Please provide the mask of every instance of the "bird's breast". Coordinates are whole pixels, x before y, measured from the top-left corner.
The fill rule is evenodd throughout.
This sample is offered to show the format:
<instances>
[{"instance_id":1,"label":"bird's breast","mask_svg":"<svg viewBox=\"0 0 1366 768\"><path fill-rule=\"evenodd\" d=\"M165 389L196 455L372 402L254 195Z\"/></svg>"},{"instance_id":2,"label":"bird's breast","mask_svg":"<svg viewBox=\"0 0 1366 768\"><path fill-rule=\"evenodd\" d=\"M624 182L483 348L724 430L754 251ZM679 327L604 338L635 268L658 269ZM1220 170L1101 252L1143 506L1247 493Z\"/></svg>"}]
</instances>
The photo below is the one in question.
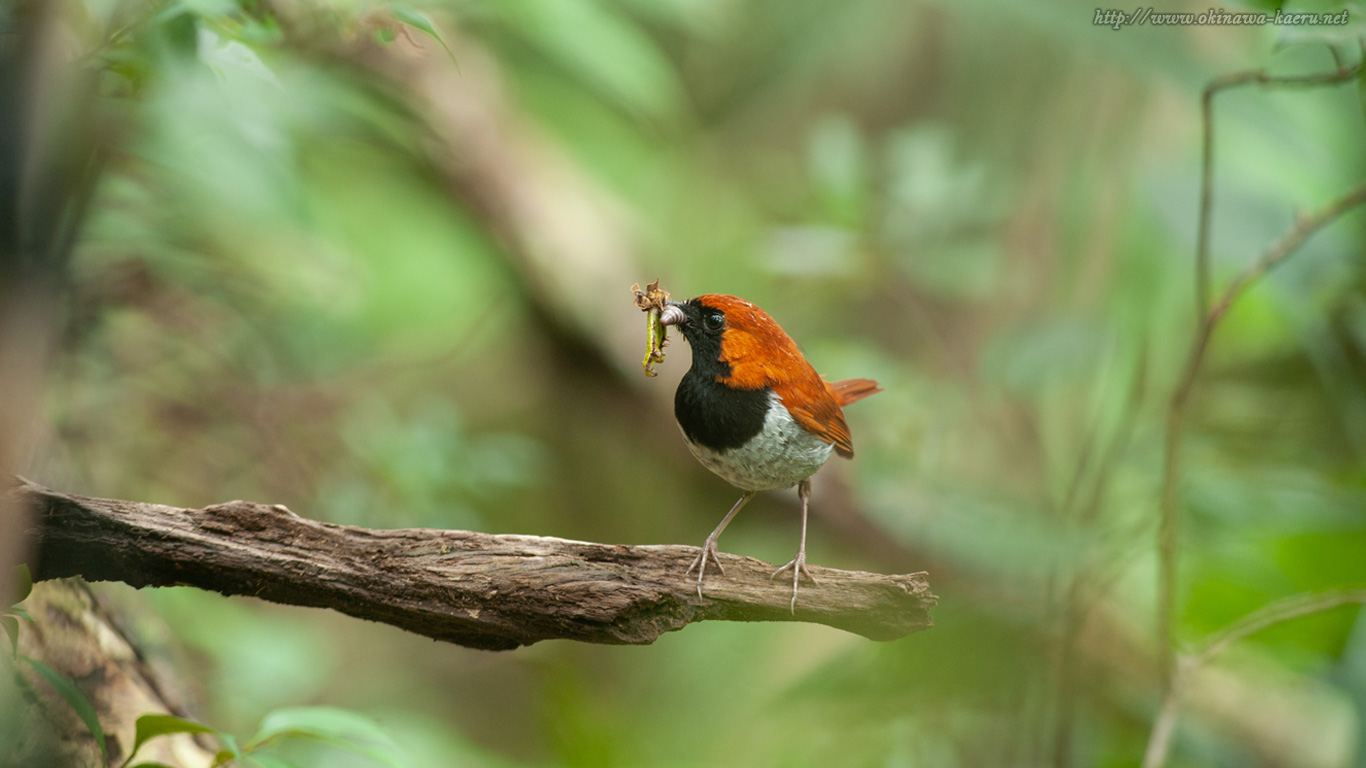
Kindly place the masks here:
<instances>
[{"instance_id":1,"label":"bird's breast","mask_svg":"<svg viewBox=\"0 0 1366 768\"><path fill-rule=\"evenodd\" d=\"M703 465L735 486L748 491L771 490L790 487L815 473L830 457L834 446L805 429L789 413L779 397L770 390L750 390L744 394L757 393L763 396L761 418L742 432L749 434L743 440L707 441L707 430L691 429L680 414L679 421L690 450ZM733 431L732 438L742 433L738 429Z\"/></svg>"},{"instance_id":2,"label":"bird's breast","mask_svg":"<svg viewBox=\"0 0 1366 768\"><path fill-rule=\"evenodd\" d=\"M700 366L695 352L694 365L682 379L675 396L675 416L688 441L717 450L726 450L744 445L763 429L772 398L771 390L765 389L744 390L728 386L717 380L728 371L728 367L715 363Z\"/></svg>"}]
</instances>

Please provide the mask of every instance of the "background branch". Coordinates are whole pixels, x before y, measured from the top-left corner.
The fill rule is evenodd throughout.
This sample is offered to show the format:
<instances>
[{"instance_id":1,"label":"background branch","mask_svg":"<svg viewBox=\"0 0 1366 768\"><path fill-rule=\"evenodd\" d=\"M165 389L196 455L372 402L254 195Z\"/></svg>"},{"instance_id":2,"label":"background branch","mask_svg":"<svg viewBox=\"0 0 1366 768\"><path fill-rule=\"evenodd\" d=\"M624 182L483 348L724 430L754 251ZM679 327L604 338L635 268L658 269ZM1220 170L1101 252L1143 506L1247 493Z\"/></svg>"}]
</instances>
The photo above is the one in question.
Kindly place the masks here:
<instances>
[{"instance_id":1,"label":"background branch","mask_svg":"<svg viewBox=\"0 0 1366 768\"><path fill-rule=\"evenodd\" d=\"M1366 588L1299 595L1270 604L1244 617L1213 634L1207 639L1202 650L1181 659L1174 679L1166 692L1145 752L1143 768L1159 768L1165 764L1180 708L1182 695L1191 678L1199 669L1234 643L1276 624L1353 603L1366 604Z\"/></svg>"},{"instance_id":2,"label":"background branch","mask_svg":"<svg viewBox=\"0 0 1366 768\"><path fill-rule=\"evenodd\" d=\"M891 576L812 567L820 586L804 591L793 615L789 611L790 590L768 581L772 566L755 559L722 554L726 574L708 581L704 599L683 575L696 550L686 546L626 546L589 543L544 537L423 529L374 530L302 519L281 506L238 501L195 509L63 494L26 481L10 492L32 507L40 553L33 571L36 581L77 575L93 581L122 581L136 587L187 585L231 595L249 595L284 604L327 608L468 647L502 650L556 638L608 644L644 644L697 620L804 621L824 624L878 640L894 639L931 626L929 610L936 602L924 573Z\"/></svg>"},{"instance_id":3,"label":"background branch","mask_svg":"<svg viewBox=\"0 0 1366 768\"><path fill-rule=\"evenodd\" d=\"M1203 129L1203 156L1196 259L1196 290L1199 321L1177 386L1172 395L1167 412L1163 473L1158 533L1159 571L1158 638L1161 676L1164 683L1164 703L1152 730L1144 761L1145 768L1164 764L1179 702L1181 680L1189 673L1178 666L1175 648L1175 616L1181 436L1188 404L1215 328L1244 290L1299 249L1308 238L1349 211L1366 202L1366 184L1342 195L1316 214L1297 217L1296 226L1269 246L1260 258L1233 278L1212 308L1209 304L1210 271L1209 238L1212 198L1213 134L1212 105L1215 94L1241 85L1256 84L1277 87L1309 87L1342 83L1356 77L1362 66L1342 67L1332 72L1302 76L1274 77L1261 70L1234 73L1215 79L1204 89L1202 103Z\"/></svg>"},{"instance_id":4,"label":"background branch","mask_svg":"<svg viewBox=\"0 0 1366 768\"><path fill-rule=\"evenodd\" d=\"M1206 348L1215 325L1245 288L1295 251L1310 235L1351 208L1362 203L1366 188L1359 189L1341 198L1315 217L1300 218L1294 228L1269 248L1262 258L1235 278L1212 310L1209 303L1211 276L1209 245L1213 192L1213 164L1214 148L1213 103L1215 95L1227 90L1253 84L1271 87L1291 88L1312 87L1344 83L1357 77L1363 64L1347 67L1339 63L1336 71L1296 76L1273 76L1260 69L1230 73L1216 78L1207 85L1202 94L1202 167L1197 229L1196 269L1196 296L1198 327L1179 383L1170 402L1166 426L1165 455L1159 529L1159 596L1158 639L1164 679L1170 681L1174 673L1174 620L1177 523L1176 508L1178 494L1180 438L1187 403L1202 364ZM1332 48L1335 61L1339 54Z\"/></svg>"},{"instance_id":5,"label":"background branch","mask_svg":"<svg viewBox=\"0 0 1366 768\"><path fill-rule=\"evenodd\" d=\"M1216 78L1207 85L1202 94L1202 172L1197 234L1197 283L1196 288L1197 316L1203 320L1209 309L1210 268L1209 247L1210 222L1213 194L1213 101L1215 96L1224 91L1250 84L1287 88L1310 87L1343 83L1355 79L1362 66L1346 67L1339 63L1338 69L1332 72L1298 76L1272 76L1264 70L1251 70L1232 73ZM1338 56L1336 49L1331 49L1336 60Z\"/></svg>"},{"instance_id":6,"label":"background branch","mask_svg":"<svg viewBox=\"0 0 1366 768\"><path fill-rule=\"evenodd\" d=\"M1260 258L1232 280L1217 303L1204 315L1193 339L1179 383L1173 394L1168 411L1159 532L1159 648L1163 658L1162 668L1165 679L1170 680L1174 674L1174 628L1176 555L1180 441L1188 402L1203 364L1207 348L1215 327L1246 288L1293 253L1312 235L1350 210L1366 202L1366 184L1340 197L1316 214L1300 217L1293 228L1269 247Z\"/></svg>"}]
</instances>

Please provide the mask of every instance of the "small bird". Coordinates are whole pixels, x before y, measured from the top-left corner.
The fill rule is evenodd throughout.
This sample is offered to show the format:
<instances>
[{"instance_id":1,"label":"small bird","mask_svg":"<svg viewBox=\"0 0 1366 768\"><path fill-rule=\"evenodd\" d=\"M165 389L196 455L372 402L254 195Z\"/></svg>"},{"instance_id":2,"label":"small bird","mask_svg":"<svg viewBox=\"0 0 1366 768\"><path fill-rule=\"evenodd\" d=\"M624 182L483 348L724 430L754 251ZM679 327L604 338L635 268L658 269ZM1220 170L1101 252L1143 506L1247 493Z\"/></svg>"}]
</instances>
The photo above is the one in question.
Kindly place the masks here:
<instances>
[{"instance_id":1,"label":"small bird","mask_svg":"<svg viewBox=\"0 0 1366 768\"><path fill-rule=\"evenodd\" d=\"M661 324L678 327L692 348L692 366L682 379L675 396L675 415L690 450L703 465L744 492L708 538L687 573L696 568L698 597L709 559L724 574L717 552L717 539L736 514L758 491L781 489L796 485L802 508L801 540L795 558L772 574L771 580L790 568L793 572L792 612L795 607L800 578L816 581L807 570L805 548L810 478L833 454L852 459L854 450L841 407L882 390L870 379L852 379L829 383L813 369L791 338L767 313L748 301L730 295L708 294L683 302L668 301L658 317Z\"/></svg>"}]
</instances>

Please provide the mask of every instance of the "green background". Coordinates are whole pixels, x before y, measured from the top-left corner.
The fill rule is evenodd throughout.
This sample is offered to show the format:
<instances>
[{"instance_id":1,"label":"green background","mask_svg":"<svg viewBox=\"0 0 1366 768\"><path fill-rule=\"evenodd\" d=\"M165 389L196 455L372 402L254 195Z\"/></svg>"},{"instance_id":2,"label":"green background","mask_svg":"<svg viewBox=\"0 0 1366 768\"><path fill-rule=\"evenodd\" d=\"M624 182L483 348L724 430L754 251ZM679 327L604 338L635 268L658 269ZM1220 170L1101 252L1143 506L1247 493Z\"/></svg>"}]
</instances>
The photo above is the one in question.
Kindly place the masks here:
<instances>
[{"instance_id":1,"label":"green background","mask_svg":"<svg viewBox=\"0 0 1366 768\"><path fill-rule=\"evenodd\" d=\"M1200 173L1200 89L1215 75L1251 67L1298 75L1359 62L1359 19L1347 28L1094 26L1094 7L1071 3L718 0L471 0L440 3L73 0L62 5L67 46L95 78L108 157L76 254L45 398L50 426L26 475L66 491L194 507L239 498L282 504L307 517L371 527L466 528L621 543L700 543L737 494L690 458L671 419L671 396L690 354L677 338L657 380L640 374L645 326L626 289L658 277L676 297L722 291L764 306L831 378L873 377L886 391L847 410L859 457L818 473L808 553L812 564L887 572L930 571L936 628L886 645L812 625L699 623L642 648L548 642L507 654L469 651L334 614L176 589L146 591L142 631L164 638L197 694L200 720L247 737L270 710L301 705L341 706L377 720L411 766L880 766L1137 765L1161 696L1156 664L1156 536L1166 407L1195 327L1194 256ZM1217 331L1190 409L1182 462L1178 637L1184 647L1278 597L1366 582L1366 223L1358 212L1329 227L1240 300ZM1280 625L1235 646L1198 679L1180 720L1172 765L1366 766L1366 615L1354 606ZM1296 221L1361 182L1366 132L1355 81L1302 91L1243 88L1218 97L1211 255L1219 289ZM721 549L785 563L798 543L796 495L764 493L727 530ZM298 765L370 765L365 756L301 746ZM450 128L453 114L486 131Z\"/></svg>"}]
</instances>

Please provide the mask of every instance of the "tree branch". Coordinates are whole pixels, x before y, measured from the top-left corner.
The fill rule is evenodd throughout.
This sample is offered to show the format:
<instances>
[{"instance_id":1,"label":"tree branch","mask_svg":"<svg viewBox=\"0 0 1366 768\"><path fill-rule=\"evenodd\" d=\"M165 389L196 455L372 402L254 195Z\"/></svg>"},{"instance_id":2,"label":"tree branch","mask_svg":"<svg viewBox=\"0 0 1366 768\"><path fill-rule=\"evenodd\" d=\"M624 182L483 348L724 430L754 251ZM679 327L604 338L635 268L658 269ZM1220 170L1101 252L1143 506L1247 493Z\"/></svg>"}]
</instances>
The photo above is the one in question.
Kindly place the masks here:
<instances>
[{"instance_id":1,"label":"tree branch","mask_svg":"<svg viewBox=\"0 0 1366 768\"><path fill-rule=\"evenodd\" d=\"M1210 272L1209 239L1213 192L1212 186L1214 141L1213 112L1214 97L1221 92L1246 85L1255 84L1270 87L1299 88L1345 83L1357 77L1363 64L1349 67L1338 61L1338 68L1331 72L1294 76L1272 76L1264 70L1252 70L1230 73L1216 78L1207 85L1202 93L1202 155L1201 184L1197 231L1196 282L1197 317L1203 319L1209 309ZM1336 49L1330 48L1336 61L1339 57Z\"/></svg>"},{"instance_id":2,"label":"tree branch","mask_svg":"<svg viewBox=\"0 0 1366 768\"><path fill-rule=\"evenodd\" d=\"M1366 184L1351 190L1312 216L1299 215L1293 228L1267 248L1260 258L1233 278L1213 306L1209 306L1210 280L1209 236L1213 189L1213 98L1222 91L1250 84L1278 87L1312 87L1342 83L1355 78L1366 64L1346 68L1339 62L1336 71L1304 76L1274 77L1261 70L1234 73L1217 78L1204 89L1202 101L1203 133L1202 170L1196 254L1196 295L1198 323L1179 381L1168 403L1158 531L1158 646L1164 693L1163 703L1150 735L1143 763L1144 768L1158 768L1165 764L1178 713L1182 687L1193 671L1242 633L1218 639L1203 654L1179 659L1176 653L1175 630L1180 481L1180 450L1186 412L1215 328L1247 288L1298 250L1311 236L1351 210L1366 203Z\"/></svg>"},{"instance_id":3,"label":"tree branch","mask_svg":"<svg viewBox=\"0 0 1366 768\"><path fill-rule=\"evenodd\" d=\"M1164 463L1158 532L1159 570L1158 638L1163 678L1170 684L1175 675L1175 585L1177 566L1178 513L1181 440L1187 406L1204 362L1209 343L1216 327L1235 302L1249 286L1294 253L1315 233L1353 209L1366 203L1366 184L1339 197L1319 212L1309 216L1299 216L1294 227L1271 245L1258 259L1234 278L1224 290L1218 302L1202 316L1187 356L1180 379L1168 405L1165 440Z\"/></svg>"},{"instance_id":4,"label":"tree branch","mask_svg":"<svg viewBox=\"0 0 1366 768\"><path fill-rule=\"evenodd\" d=\"M1297 595L1265 606L1211 635L1202 650L1179 659L1174 678L1165 693L1161 707L1151 732L1142 764L1143 768L1161 768L1167 759L1180 708L1182 696L1191 679L1199 669L1234 643L1276 624L1353 603L1366 604L1366 588Z\"/></svg>"},{"instance_id":5,"label":"tree branch","mask_svg":"<svg viewBox=\"0 0 1366 768\"><path fill-rule=\"evenodd\" d=\"M1277 624L1354 603L1366 605L1366 588L1358 589L1341 589L1318 593L1306 593L1283 599L1264 606L1209 636L1204 643L1204 648L1192 656L1193 663L1198 666L1207 663L1234 643Z\"/></svg>"},{"instance_id":6,"label":"tree branch","mask_svg":"<svg viewBox=\"0 0 1366 768\"><path fill-rule=\"evenodd\" d=\"M238 501L196 509L69 495L23 481L9 493L33 508L31 537L38 542L35 580L80 576L93 581L121 581L136 587L187 585L231 595L248 595L283 604L327 608L464 646L500 651L555 638L607 644L648 644L661 634L700 620L803 621L825 624L876 640L892 640L931 626L929 611L936 603L925 574L885 575L811 567L819 585L803 590L794 614L789 612L790 587L768 581L772 566L755 559L721 554L726 573L709 577L703 599L684 573L697 552L695 547L609 545L542 537L425 529L374 530L302 519L281 506Z\"/></svg>"},{"instance_id":7,"label":"tree branch","mask_svg":"<svg viewBox=\"0 0 1366 768\"><path fill-rule=\"evenodd\" d=\"M1180 381L1169 403L1165 432L1164 463L1158 538L1159 564L1158 638L1162 675L1168 689L1176 673L1174 614L1178 527L1179 463L1181 436L1187 404L1215 326L1245 288L1289 256L1314 232L1364 201L1366 188L1361 188L1341 198L1315 217L1298 219L1295 227L1273 245L1262 257L1233 280L1214 307L1210 307L1211 273L1210 238L1213 195L1214 97L1222 92L1251 84L1279 88L1308 88L1345 83L1357 77L1366 62L1344 67L1336 48L1329 46L1338 68L1330 72L1293 76L1274 76L1261 69L1224 74L1208 83L1202 93L1202 157L1196 252L1196 285L1197 329Z\"/></svg>"}]
</instances>

